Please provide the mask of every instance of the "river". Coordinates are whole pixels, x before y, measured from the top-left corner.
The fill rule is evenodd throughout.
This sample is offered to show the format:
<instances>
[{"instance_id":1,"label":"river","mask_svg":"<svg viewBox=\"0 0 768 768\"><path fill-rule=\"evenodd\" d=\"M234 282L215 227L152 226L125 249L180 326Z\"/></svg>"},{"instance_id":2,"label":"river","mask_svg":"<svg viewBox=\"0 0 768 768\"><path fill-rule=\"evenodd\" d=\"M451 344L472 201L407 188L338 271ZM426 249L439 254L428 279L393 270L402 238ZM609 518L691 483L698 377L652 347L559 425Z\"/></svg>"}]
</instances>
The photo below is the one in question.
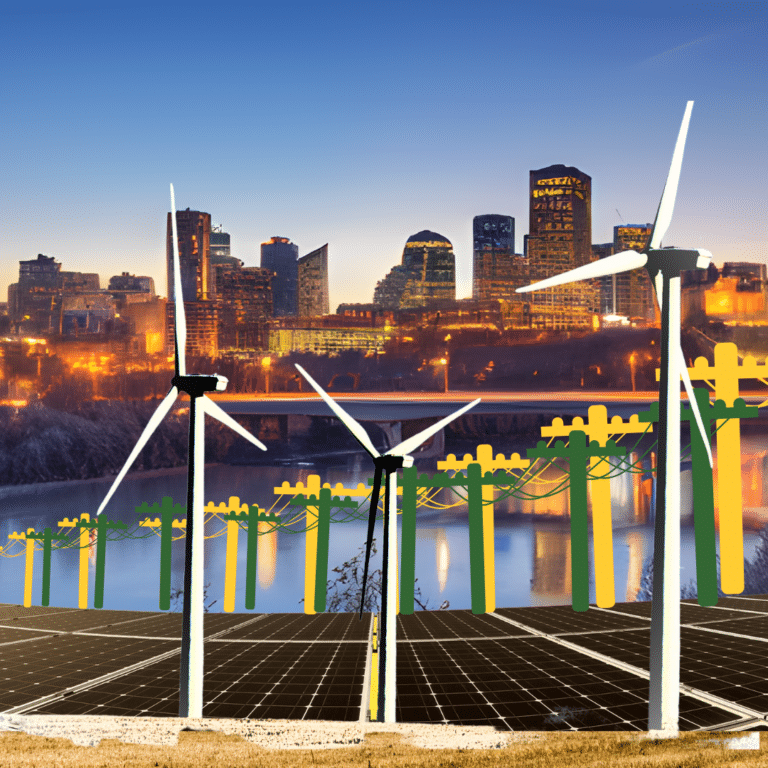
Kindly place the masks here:
<instances>
[{"instance_id":1,"label":"river","mask_svg":"<svg viewBox=\"0 0 768 768\"><path fill-rule=\"evenodd\" d=\"M495 504L496 606L570 604L570 527L567 516L567 492L532 502L508 499ZM85 481L0 488L0 541L7 544L0 565L0 603L22 603L24 595L25 544L8 536L32 528L39 532L86 512L93 516L110 487L111 478ZM467 508L450 489L443 489L432 500L433 509L420 509L417 516L416 573L422 601L434 609L447 599L452 609L471 608ZM273 490L287 482L293 487L317 473L322 481L353 488L372 477L372 468L363 454L340 459L336 465L299 463L291 467L207 465L205 500L225 504L231 496L266 509L280 510L290 496L278 497ZM623 475L611 481L615 588L617 602L634 600L639 585L643 562L652 555L653 531L649 515L651 483L640 476ZM152 535L143 539L116 540L107 542L104 609L158 611L160 538ZM303 612L305 534L282 530L259 536L256 612ZM159 503L165 495L184 505L186 494L186 468L128 475L105 511L109 518L135 526L138 505ZM768 491L761 482L767 463L764 437L743 438L742 465L745 508L749 506L751 527L745 531L745 556L752 556L757 539L757 518L768 508ZM212 612L223 610L226 542L226 524L214 518L207 524L205 553L207 592ZM51 552L50 606L77 607L79 555L74 548ZM356 521L331 524L328 573L358 553L365 540L366 522ZM682 472L681 583L695 580L694 532L692 522L691 469ZM235 610L245 611L246 535L240 533ZM173 543L172 587L182 586L184 553L183 540ZM32 604L41 604L43 552L35 553ZM94 557L90 561L89 607L93 607ZM551 467L549 482L553 488L563 471ZM372 569L380 568L380 555L372 559ZM381 523L377 523L376 534L381 544Z\"/></svg>"}]
</instances>

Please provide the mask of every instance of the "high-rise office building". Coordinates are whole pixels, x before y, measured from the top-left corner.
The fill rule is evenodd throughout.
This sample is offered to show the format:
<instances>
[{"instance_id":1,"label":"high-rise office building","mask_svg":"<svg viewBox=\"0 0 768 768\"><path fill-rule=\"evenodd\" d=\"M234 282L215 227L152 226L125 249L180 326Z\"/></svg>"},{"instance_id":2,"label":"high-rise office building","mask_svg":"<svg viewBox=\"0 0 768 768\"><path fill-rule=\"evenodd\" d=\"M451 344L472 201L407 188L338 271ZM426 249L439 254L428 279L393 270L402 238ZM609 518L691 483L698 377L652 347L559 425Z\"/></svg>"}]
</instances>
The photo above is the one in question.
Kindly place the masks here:
<instances>
[{"instance_id":1,"label":"high-rise office building","mask_svg":"<svg viewBox=\"0 0 768 768\"><path fill-rule=\"evenodd\" d=\"M298 246L292 243L288 238L280 237L273 237L267 242L261 244L261 267L275 274L272 282L273 300L273 309L275 317L288 316L296 316L298 311L298 296L297 292L298 274Z\"/></svg>"},{"instance_id":2,"label":"high-rise office building","mask_svg":"<svg viewBox=\"0 0 768 768\"><path fill-rule=\"evenodd\" d=\"M404 309L428 306L442 300L455 300L455 258L451 242L440 234L427 230L423 230L409 237L404 248L401 264L392 268L386 277L377 284L374 294L374 303L386 309Z\"/></svg>"},{"instance_id":3,"label":"high-rise office building","mask_svg":"<svg viewBox=\"0 0 768 768\"><path fill-rule=\"evenodd\" d=\"M655 309L654 290L646 268L640 268L601 279L602 285L610 284L612 313L626 317L636 323L652 323L655 318ZM652 224L639 225L623 224L614 227L613 252L618 253L628 250L641 251L648 246L652 232Z\"/></svg>"},{"instance_id":4,"label":"high-rise office building","mask_svg":"<svg viewBox=\"0 0 768 768\"><path fill-rule=\"evenodd\" d=\"M311 317L329 314L328 248L327 244L298 259L298 300L297 313L299 317Z\"/></svg>"},{"instance_id":5,"label":"high-rise office building","mask_svg":"<svg viewBox=\"0 0 768 768\"><path fill-rule=\"evenodd\" d=\"M588 263L591 259L591 177L575 168L558 164L530 172L530 207L528 253L532 266L555 274Z\"/></svg>"},{"instance_id":6,"label":"high-rise office building","mask_svg":"<svg viewBox=\"0 0 768 768\"><path fill-rule=\"evenodd\" d=\"M591 227L591 177L576 168L558 164L530 172L530 210L527 255L533 280L538 281L588 263L592 260ZM556 329L593 326L593 313L599 312L599 286L591 281L581 281L531 293L531 302L540 327Z\"/></svg>"},{"instance_id":7,"label":"high-rise office building","mask_svg":"<svg viewBox=\"0 0 768 768\"><path fill-rule=\"evenodd\" d=\"M224 256L228 257L231 255L230 248L230 234L223 231L222 225L212 225L210 235L210 255L212 259L215 256Z\"/></svg>"},{"instance_id":8,"label":"high-rise office building","mask_svg":"<svg viewBox=\"0 0 768 768\"><path fill-rule=\"evenodd\" d=\"M62 271L60 263L56 262L54 258L39 254L35 260L20 261L19 281L9 286L8 292L9 300L8 308L10 321L18 328L25 328L29 331L49 331L61 333L62 298L75 295L100 294L99 275L95 273L86 273ZM99 303L104 296L93 300Z\"/></svg>"},{"instance_id":9,"label":"high-rise office building","mask_svg":"<svg viewBox=\"0 0 768 768\"><path fill-rule=\"evenodd\" d=\"M265 349L267 344L267 321L273 316L273 299L271 283L273 278L273 272L259 267L251 267L216 265L218 320L218 349Z\"/></svg>"},{"instance_id":10,"label":"high-rise office building","mask_svg":"<svg viewBox=\"0 0 768 768\"><path fill-rule=\"evenodd\" d=\"M506 299L513 293L515 288L523 284L520 279L523 259L515 256L515 222L514 217L490 214L473 217L473 287L472 296L473 300Z\"/></svg>"},{"instance_id":11,"label":"high-rise office building","mask_svg":"<svg viewBox=\"0 0 768 768\"><path fill-rule=\"evenodd\" d=\"M211 217L209 213L187 210L177 211L176 215L183 299L186 302L212 299L213 287L211 283L210 254ZM167 293L170 304L175 299L174 284L173 249L171 214L168 212L167 221L166 256L167 260Z\"/></svg>"}]
</instances>

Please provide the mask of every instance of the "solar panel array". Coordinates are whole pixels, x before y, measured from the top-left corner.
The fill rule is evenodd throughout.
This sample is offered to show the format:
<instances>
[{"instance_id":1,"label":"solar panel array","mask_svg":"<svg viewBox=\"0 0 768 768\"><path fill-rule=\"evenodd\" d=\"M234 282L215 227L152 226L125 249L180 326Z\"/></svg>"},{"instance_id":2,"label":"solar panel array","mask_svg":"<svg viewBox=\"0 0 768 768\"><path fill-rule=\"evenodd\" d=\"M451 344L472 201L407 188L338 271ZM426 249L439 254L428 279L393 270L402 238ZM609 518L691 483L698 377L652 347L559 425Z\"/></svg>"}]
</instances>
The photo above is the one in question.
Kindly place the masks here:
<instances>
[{"instance_id":1,"label":"solar panel array","mask_svg":"<svg viewBox=\"0 0 768 768\"><path fill-rule=\"evenodd\" d=\"M608 610L593 607L578 614L569 606L502 608L492 614L474 615L469 610L422 612L398 617L396 720L400 721L493 725L502 730L647 730L651 603L625 603ZM0 605L0 710L33 714L93 714L131 716L177 716L181 614L60 609ZM204 717L358 720L367 711L366 666L370 667L371 615L350 614L224 614L205 614L204 679ZM716 607L704 608L691 601L682 601L680 728L687 729L767 728L768 699L765 660L768 643L768 596L720 598Z\"/></svg>"}]
</instances>

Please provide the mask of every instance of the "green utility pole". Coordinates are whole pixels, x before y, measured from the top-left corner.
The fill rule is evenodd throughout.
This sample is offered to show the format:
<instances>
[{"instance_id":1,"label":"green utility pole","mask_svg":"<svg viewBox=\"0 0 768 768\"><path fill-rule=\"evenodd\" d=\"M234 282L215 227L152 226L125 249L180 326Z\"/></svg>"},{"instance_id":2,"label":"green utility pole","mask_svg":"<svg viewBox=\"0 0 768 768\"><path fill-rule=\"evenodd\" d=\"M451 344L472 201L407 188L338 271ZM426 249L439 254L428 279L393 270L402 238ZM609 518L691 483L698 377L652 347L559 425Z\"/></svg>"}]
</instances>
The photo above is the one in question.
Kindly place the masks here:
<instances>
[{"instance_id":1,"label":"green utility pole","mask_svg":"<svg viewBox=\"0 0 768 768\"><path fill-rule=\"evenodd\" d=\"M713 469L709 462L704 440L698 428L691 428L691 450L697 592L699 604L703 606L716 606L718 598L716 534L715 523ZM694 394L708 439L711 444L711 425L713 421L756 417L760 414L758 407L747 407L743 398L736 398L732 407L728 407L724 400L719 399L712 406L709 399L709 391L705 388L694 388ZM649 411L638 414L641 421L658 422L659 403L652 403ZM692 422L695 418L692 409L681 403L681 421Z\"/></svg>"},{"instance_id":2,"label":"green utility pole","mask_svg":"<svg viewBox=\"0 0 768 768\"><path fill-rule=\"evenodd\" d=\"M567 458L569 462L569 474L570 480L569 499L571 527L572 606L575 611L587 611L589 606L589 559L588 526L587 469L587 460L593 457L613 457L626 455L626 449L616 445L615 441L607 440L605 448L601 448L597 441L592 441L587 447L586 434L583 430L572 430L570 434L569 445L566 447L563 441L557 441L553 447L548 449L544 441L539 441L536 448L526 450L529 459L546 459Z\"/></svg>"},{"instance_id":3,"label":"green utility pole","mask_svg":"<svg viewBox=\"0 0 768 768\"><path fill-rule=\"evenodd\" d=\"M479 463L473 462L466 466L466 476L460 473L450 478L445 472L432 475L418 474L416 467L404 468L397 482L402 489L402 542L400 612L405 615L413 614L414 610L415 562L415 544L417 493L419 488L444 488L465 487L467 491L470 565L470 583L472 610L473 614L486 613L486 570L484 543L483 486L511 486L514 479L504 472L483 472Z\"/></svg>"},{"instance_id":4,"label":"green utility pole","mask_svg":"<svg viewBox=\"0 0 768 768\"><path fill-rule=\"evenodd\" d=\"M51 527L46 527L42 533L37 533L33 532L27 533L27 539L40 540L43 542L43 558L42 597L42 606L49 606L52 541L56 540L59 541L68 539L68 534L53 534Z\"/></svg>"},{"instance_id":5,"label":"green utility pole","mask_svg":"<svg viewBox=\"0 0 768 768\"><path fill-rule=\"evenodd\" d=\"M148 515L147 519L141 521L139 525L147 527L160 527L161 539L159 609L165 611L170 609L172 546L172 535L173 527L181 528L186 526L186 520L174 520L174 515L186 516L186 506L174 503L172 497L163 497L161 504L156 503L150 506L146 502L136 509L137 514ZM149 514L160 514L160 518L150 519Z\"/></svg>"},{"instance_id":6,"label":"green utility pole","mask_svg":"<svg viewBox=\"0 0 768 768\"><path fill-rule=\"evenodd\" d=\"M127 530L127 524L117 521L109 521L105 515L100 515L93 521L86 521L82 520L76 523L77 528L96 529L96 563L94 593L94 608L100 609L103 607L104 589L106 545L106 535L108 529L120 529Z\"/></svg>"},{"instance_id":7,"label":"green utility pole","mask_svg":"<svg viewBox=\"0 0 768 768\"><path fill-rule=\"evenodd\" d=\"M258 505L250 505L245 512L232 512L228 514L222 515L222 519L229 521L245 522L247 528L246 549L246 583L245 604L246 610L253 610L255 606L255 598L257 565L258 521L280 523L280 513L261 512Z\"/></svg>"},{"instance_id":8,"label":"green utility pole","mask_svg":"<svg viewBox=\"0 0 768 768\"><path fill-rule=\"evenodd\" d=\"M327 605L327 586L328 564L330 517L332 507L346 509L357 510L360 505L349 497L342 499L338 497L331 497L331 488L321 488L318 495L297 495L289 501L290 506L305 507L312 507L318 510L317 554L316 563L314 605L315 612L325 612Z\"/></svg>"}]
</instances>

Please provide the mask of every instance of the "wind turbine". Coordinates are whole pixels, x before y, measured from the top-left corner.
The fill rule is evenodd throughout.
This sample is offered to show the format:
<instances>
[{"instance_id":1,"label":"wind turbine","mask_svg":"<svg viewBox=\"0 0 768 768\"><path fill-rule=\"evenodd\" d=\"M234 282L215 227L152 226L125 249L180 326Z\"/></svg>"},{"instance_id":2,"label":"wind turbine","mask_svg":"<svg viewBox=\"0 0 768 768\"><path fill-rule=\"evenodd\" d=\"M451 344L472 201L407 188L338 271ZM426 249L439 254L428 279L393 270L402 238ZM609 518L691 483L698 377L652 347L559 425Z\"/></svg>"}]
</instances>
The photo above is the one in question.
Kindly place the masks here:
<instances>
[{"instance_id":1,"label":"wind turbine","mask_svg":"<svg viewBox=\"0 0 768 768\"><path fill-rule=\"evenodd\" d=\"M265 446L232 418L217 404L208 398L205 393L225 390L229 379L220 375L187 374L185 361L186 327L182 290L174 189L170 184L173 249L175 322L175 372L169 391L150 419L134 448L97 511L97 515L101 514L127 472L153 433L168 413L181 392L188 394L190 398L187 511L181 657L179 717L202 718L203 694L203 647L204 515L204 418L206 414L218 420L263 450Z\"/></svg>"},{"instance_id":2,"label":"wind turbine","mask_svg":"<svg viewBox=\"0 0 768 768\"><path fill-rule=\"evenodd\" d=\"M610 275L645 266L654 284L661 311L661 362L659 404L656 512L654 538L654 582L653 589L650 656L649 729L667 735L678 734L680 666L680 381L681 375L702 436L706 435L680 346L680 274L682 270L706 269L713 259L708 250L685 250L661 247L661 242L670 224L679 180L684 148L693 102L688 101L674 151L671 165L648 244L642 252L628 250L516 290L522 292L538 290L585 279ZM704 437L712 464L708 438Z\"/></svg>"},{"instance_id":3,"label":"wind turbine","mask_svg":"<svg viewBox=\"0 0 768 768\"><path fill-rule=\"evenodd\" d=\"M381 619L379 630L379 658L378 721L383 722L395 722L395 713L397 590L397 469L413 466L413 457L408 454L445 426L480 402L479 398L382 454L378 452L364 428L347 413L336 401L332 399L300 365L296 364L298 370L344 424L355 438L373 459L375 467L374 482L371 495L360 611L362 617L370 553L383 473L386 474L384 516L384 531L382 555L384 576L382 584Z\"/></svg>"}]
</instances>

